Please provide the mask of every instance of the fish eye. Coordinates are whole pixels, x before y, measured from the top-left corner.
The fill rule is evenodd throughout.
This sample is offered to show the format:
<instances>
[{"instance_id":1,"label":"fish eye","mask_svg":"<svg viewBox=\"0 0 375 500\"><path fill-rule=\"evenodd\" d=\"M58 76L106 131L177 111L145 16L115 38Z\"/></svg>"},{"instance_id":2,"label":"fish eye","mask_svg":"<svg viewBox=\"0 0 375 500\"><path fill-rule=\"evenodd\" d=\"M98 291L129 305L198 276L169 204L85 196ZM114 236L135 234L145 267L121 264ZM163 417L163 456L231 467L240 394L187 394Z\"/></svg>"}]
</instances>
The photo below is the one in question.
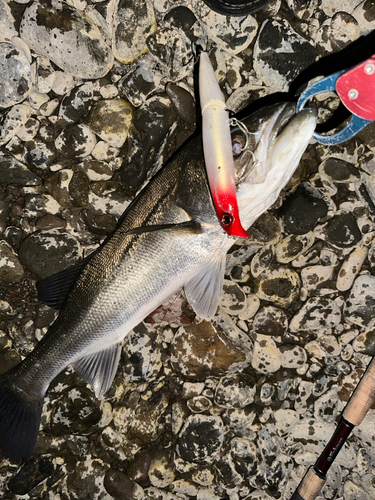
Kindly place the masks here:
<instances>
[{"instance_id":1,"label":"fish eye","mask_svg":"<svg viewBox=\"0 0 375 500\"><path fill-rule=\"evenodd\" d=\"M223 215L221 221L223 225L223 226L227 226L231 224L233 221L233 219L231 215L226 213L224 214Z\"/></svg>"},{"instance_id":2,"label":"fish eye","mask_svg":"<svg viewBox=\"0 0 375 500\"><path fill-rule=\"evenodd\" d=\"M244 138L238 135L237 135L232 138L232 151L234 156L237 156L242 152L245 145L245 141Z\"/></svg>"}]
</instances>

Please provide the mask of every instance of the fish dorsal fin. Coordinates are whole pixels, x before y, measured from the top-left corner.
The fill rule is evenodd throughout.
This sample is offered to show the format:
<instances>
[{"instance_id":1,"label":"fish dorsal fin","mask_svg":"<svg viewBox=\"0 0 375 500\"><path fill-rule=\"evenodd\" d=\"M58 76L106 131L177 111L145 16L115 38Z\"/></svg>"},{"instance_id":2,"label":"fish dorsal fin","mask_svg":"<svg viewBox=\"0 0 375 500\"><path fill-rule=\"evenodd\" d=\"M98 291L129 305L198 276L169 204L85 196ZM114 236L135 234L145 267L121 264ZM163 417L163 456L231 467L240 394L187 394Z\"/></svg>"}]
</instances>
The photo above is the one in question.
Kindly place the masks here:
<instances>
[{"instance_id":1,"label":"fish dorsal fin","mask_svg":"<svg viewBox=\"0 0 375 500\"><path fill-rule=\"evenodd\" d=\"M106 349L83 357L73 364L73 368L92 386L96 396L100 399L109 389L113 381L118 365L121 353L123 342L121 342L112 345Z\"/></svg>"},{"instance_id":2,"label":"fish dorsal fin","mask_svg":"<svg viewBox=\"0 0 375 500\"><path fill-rule=\"evenodd\" d=\"M89 256L77 263L38 282L36 286L37 286L39 300L56 309L61 309L65 300L68 295L81 272L92 256L92 253Z\"/></svg>"},{"instance_id":3,"label":"fish dorsal fin","mask_svg":"<svg viewBox=\"0 0 375 500\"><path fill-rule=\"evenodd\" d=\"M187 300L193 308L197 315L203 319L209 320L212 319L216 312L223 284L226 258L225 254L220 256L209 264L196 276L191 280L185 284L185 292Z\"/></svg>"}]
</instances>

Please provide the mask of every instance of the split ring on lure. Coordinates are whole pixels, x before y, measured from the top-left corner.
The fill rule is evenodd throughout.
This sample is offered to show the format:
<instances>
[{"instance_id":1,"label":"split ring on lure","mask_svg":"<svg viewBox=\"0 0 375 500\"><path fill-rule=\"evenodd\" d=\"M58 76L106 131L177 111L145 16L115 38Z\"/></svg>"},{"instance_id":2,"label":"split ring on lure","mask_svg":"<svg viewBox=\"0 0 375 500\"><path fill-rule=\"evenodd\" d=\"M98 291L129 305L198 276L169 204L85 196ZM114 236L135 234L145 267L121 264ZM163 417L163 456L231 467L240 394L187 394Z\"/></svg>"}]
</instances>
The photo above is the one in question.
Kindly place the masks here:
<instances>
[{"instance_id":1,"label":"split ring on lure","mask_svg":"<svg viewBox=\"0 0 375 500\"><path fill-rule=\"evenodd\" d=\"M200 55L199 80L199 88L202 117L202 126L203 148L208 181L215 208L223 229L231 236L248 238L249 236L242 226L239 217L235 181L235 170L233 157L229 115L225 103L224 96L221 91L207 53L203 51Z\"/></svg>"}]
</instances>

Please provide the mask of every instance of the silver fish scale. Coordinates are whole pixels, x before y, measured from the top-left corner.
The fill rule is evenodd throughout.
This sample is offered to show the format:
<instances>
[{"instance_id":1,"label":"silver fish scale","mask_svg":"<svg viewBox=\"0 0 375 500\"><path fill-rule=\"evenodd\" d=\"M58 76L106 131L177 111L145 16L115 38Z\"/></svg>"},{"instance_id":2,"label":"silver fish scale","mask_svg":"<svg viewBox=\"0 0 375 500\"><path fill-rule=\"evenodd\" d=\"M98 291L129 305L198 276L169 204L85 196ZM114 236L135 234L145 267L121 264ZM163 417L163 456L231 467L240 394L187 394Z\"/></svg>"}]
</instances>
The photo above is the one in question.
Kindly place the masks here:
<instances>
[{"instance_id":1,"label":"silver fish scale","mask_svg":"<svg viewBox=\"0 0 375 500\"><path fill-rule=\"evenodd\" d=\"M188 169L190 187L187 197L191 206L199 206L200 216L206 221L201 223L203 231L199 235L186 229L173 228L138 234L126 234L131 228L164 224L176 224L190 220L188 212L181 207L183 200L176 194L179 182L184 182L186 171L182 176L178 175L179 165L173 162L154 182L149 184L129 215L134 217L126 218L111 238L93 257L84 269L58 318L38 345L23 363L24 389L39 394L47 388L52 379L68 365L87 355L103 350L123 339L125 335L165 300L179 289L217 256L223 255L233 243L220 226L213 208L201 163L191 165ZM150 218L150 206L155 199L153 213ZM199 199L194 200L194 193L199 193ZM206 213L202 212L202 207L206 207Z\"/></svg>"}]
</instances>

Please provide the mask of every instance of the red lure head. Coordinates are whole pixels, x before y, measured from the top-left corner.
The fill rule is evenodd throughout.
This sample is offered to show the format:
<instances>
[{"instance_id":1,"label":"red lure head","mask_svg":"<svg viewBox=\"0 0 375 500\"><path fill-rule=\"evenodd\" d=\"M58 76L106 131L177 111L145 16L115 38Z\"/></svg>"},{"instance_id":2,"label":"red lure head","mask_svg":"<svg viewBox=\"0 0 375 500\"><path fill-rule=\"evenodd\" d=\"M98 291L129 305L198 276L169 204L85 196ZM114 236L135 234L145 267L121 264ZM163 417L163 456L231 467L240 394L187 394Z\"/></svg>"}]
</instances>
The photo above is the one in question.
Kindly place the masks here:
<instances>
[{"instance_id":1,"label":"red lure head","mask_svg":"<svg viewBox=\"0 0 375 500\"><path fill-rule=\"evenodd\" d=\"M222 228L226 231L228 235L238 237L247 238L251 237L249 235L242 226L240 221L238 208L236 196L235 196L233 201L230 200L231 197L227 195L221 195L218 193L216 193L216 197L213 196L214 205Z\"/></svg>"}]
</instances>

